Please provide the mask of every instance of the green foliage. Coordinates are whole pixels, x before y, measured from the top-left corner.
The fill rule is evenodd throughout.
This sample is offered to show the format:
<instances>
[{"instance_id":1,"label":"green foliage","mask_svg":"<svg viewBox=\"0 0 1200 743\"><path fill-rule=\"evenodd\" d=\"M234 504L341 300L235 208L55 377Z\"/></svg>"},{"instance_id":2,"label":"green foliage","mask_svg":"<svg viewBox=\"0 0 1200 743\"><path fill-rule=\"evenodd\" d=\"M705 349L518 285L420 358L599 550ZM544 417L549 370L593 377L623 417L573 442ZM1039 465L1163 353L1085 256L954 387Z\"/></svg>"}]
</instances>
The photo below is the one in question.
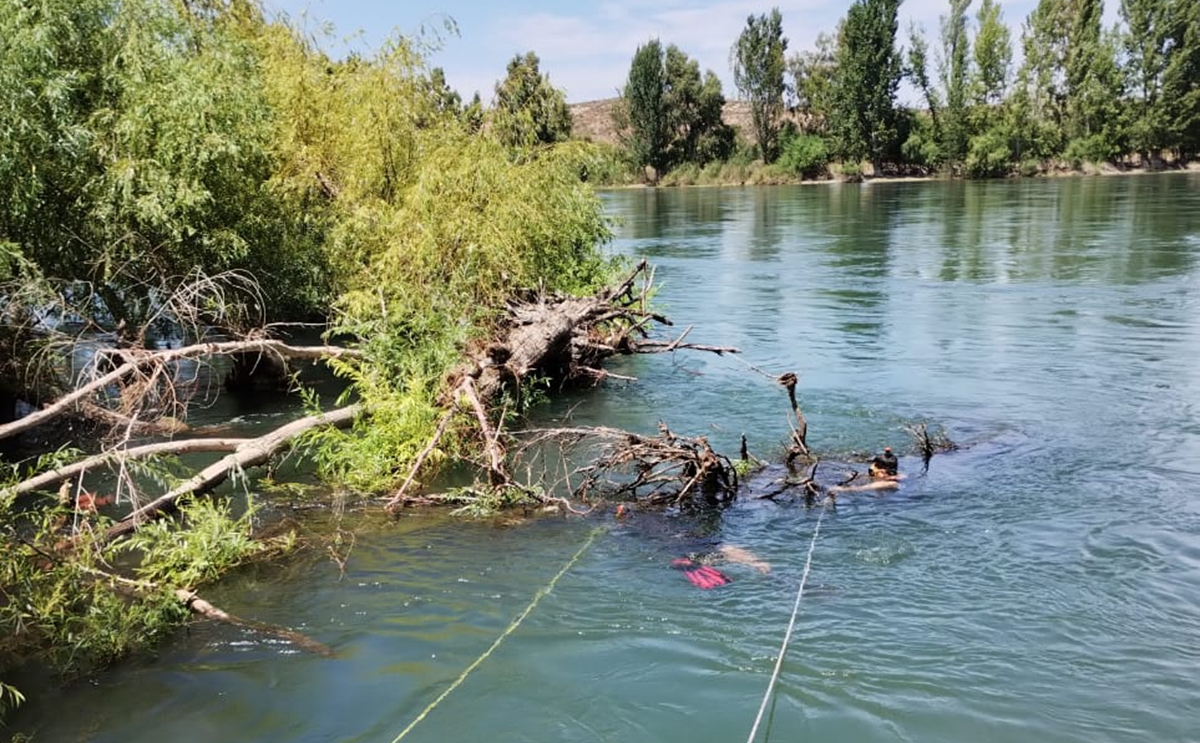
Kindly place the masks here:
<instances>
[{"instance_id":1,"label":"green foliage","mask_svg":"<svg viewBox=\"0 0 1200 743\"><path fill-rule=\"evenodd\" d=\"M1007 174L1011 170L1012 152L1007 138L1000 129L990 129L971 138L965 165L968 174L978 178L999 177Z\"/></svg>"},{"instance_id":2,"label":"green foliage","mask_svg":"<svg viewBox=\"0 0 1200 743\"><path fill-rule=\"evenodd\" d=\"M778 136L784 98L787 39L783 36L781 15L777 6L768 14L748 17L745 27L734 45L730 55L735 85L743 98L749 102L755 139L764 162L772 163L778 155Z\"/></svg>"},{"instance_id":3,"label":"green foliage","mask_svg":"<svg viewBox=\"0 0 1200 743\"><path fill-rule=\"evenodd\" d=\"M837 154L844 160L857 161L870 158L877 167L892 148L897 134L895 104L895 95L902 71L901 58L895 43L899 0L857 0L850 6L843 26L833 90L833 120L831 124Z\"/></svg>"},{"instance_id":4,"label":"green foliage","mask_svg":"<svg viewBox=\"0 0 1200 743\"><path fill-rule=\"evenodd\" d=\"M927 106L931 131L911 135L902 147L902 153L907 160L909 151L922 158L920 164L930 164L935 161L926 160L927 142L932 143L935 148L943 139L941 124L941 103L937 91L931 83L928 72L928 46L921 29L913 22L909 29L909 43L906 68L904 73L922 93ZM919 146L912 144L914 135L921 144Z\"/></svg>"},{"instance_id":5,"label":"green foliage","mask_svg":"<svg viewBox=\"0 0 1200 743\"><path fill-rule=\"evenodd\" d=\"M1003 100L1007 87L1012 56L1011 32L1002 19L1002 8L997 0L983 0L977 14L977 29L974 49L974 66L973 97L977 106L995 106Z\"/></svg>"},{"instance_id":6,"label":"green foliage","mask_svg":"<svg viewBox=\"0 0 1200 743\"><path fill-rule=\"evenodd\" d=\"M649 165L661 173L669 168L691 163L701 166L711 161L725 157L733 146L734 132L722 119L724 100L719 79L711 70L701 79L699 65L673 44L664 49L656 38L639 48L635 54L621 99L614 111L614 119L626 150L636 167Z\"/></svg>"},{"instance_id":7,"label":"green foliage","mask_svg":"<svg viewBox=\"0 0 1200 743\"><path fill-rule=\"evenodd\" d=\"M476 485L453 488L437 496L436 500L445 505L456 506L451 514L475 518L486 518L508 509L533 506L539 503L541 493L515 484L492 486Z\"/></svg>"},{"instance_id":8,"label":"green foliage","mask_svg":"<svg viewBox=\"0 0 1200 743\"><path fill-rule=\"evenodd\" d=\"M782 151L777 163L782 170L810 178L820 175L824 170L829 160L828 148L824 139L815 135L794 133L794 131L785 131L782 143Z\"/></svg>"},{"instance_id":9,"label":"green foliage","mask_svg":"<svg viewBox=\"0 0 1200 743\"><path fill-rule=\"evenodd\" d=\"M0 682L0 719L1 721L7 712L21 705L25 700L25 698L18 689L10 685Z\"/></svg>"},{"instance_id":10,"label":"green foliage","mask_svg":"<svg viewBox=\"0 0 1200 743\"><path fill-rule=\"evenodd\" d=\"M1064 151L1063 158L1077 169L1086 163L1098 164L1112 161L1118 153L1111 139L1102 133L1071 140Z\"/></svg>"},{"instance_id":11,"label":"green foliage","mask_svg":"<svg viewBox=\"0 0 1200 743\"><path fill-rule=\"evenodd\" d=\"M673 44L666 49L664 60L665 84L664 99L671 139L669 146L671 163L695 163L702 166L713 160L724 158L733 148L734 130L723 122L722 115L725 102L719 78L710 69L701 77L699 64Z\"/></svg>"},{"instance_id":12,"label":"green foliage","mask_svg":"<svg viewBox=\"0 0 1200 743\"><path fill-rule=\"evenodd\" d=\"M569 138L571 130L571 117L562 91L552 86L547 75L542 74L539 69L540 60L531 50L524 55L517 55L508 64L506 78L495 85L496 104L492 117L497 136L510 147L525 148L565 141Z\"/></svg>"},{"instance_id":13,"label":"green foliage","mask_svg":"<svg viewBox=\"0 0 1200 743\"><path fill-rule=\"evenodd\" d=\"M915 115L909 117L908 126L908 135L901 147L901 155L906 162L925 167L935 167L944 160L940 146L940 140L932 116Z\"/></svg>"},{"instance_id":14,"label":"green foliage","mask_svg":"<svg viewBox=\"0 0 1200 743\"><path fill-rule=\"evenodd\" d=\"M195 588L212 581L228 570L246 561L266 548L252 537L252 508L237 518L233 518L228 500L194 499L180 505L180 519L161 519L145 525L118 547L122 550L139 552L143 559L135 571L141 580L172 587Z\"/></svg>"},{"instance_id":15,"label":"green foliage","mask_svg":"<svg viewBox=\"0 0 1200 743\"><path fill-rule=\"evenodd\" d=\"M1162 98L1166 103L1167 114L1170 125L1168 139L1169 145L1185 159L1200 153L1200 3L1186 0L1177 0L1170 5L1172 49L1163 74Z\"/></svg>"},{"instance_id":16,"label":"green foliage","mask_svg":"<svg viewBox=\"0 0 1200 743\"><path fill-rule=\"evenodd\" d=\"M798 53L788 59L788 69L793 81L791 88L797 107L802 110L806 110L812 115L819 134L823 132L833 110L832 85L836 73L837 55L837 40L840 35L840 28L838 33L832 35L825 33L818 34L813 49Z\"/></svg>"},{"instance_id":17,"label":"green foliage","mask_svg":"<svg viewBox=\"0 0 1200 743\"><path fill-rule=\"evenodd\" d=\"M972 0L950 0L950 13L942 18L941 29L943 62L941 73L942 86L945 98L945 104L941 148L945 157L952 162L961 162L966 155L967 141L970 135L967 114L970 50L970 41L967 31L967 12Z\"/></svg>"},{"instance_id":18,"label":"green foliage","mask_svg":"<svg viewBox=\"0 0 1200 743\"><path fill-rule=\"evenodd\" d=\"M622 95L622 105L617 110L625 119L617 124L623 135L623 143L638 166L648 165L660 171L665 171L668 161L668 148L671 133L666 100L666 79L663 50L659 40L654 39L638 47L634 55Z\"/></svg>"},{"instance_id":19,"label":"green foliage","mask_svg":"<svg viewBox=\"0 0 1200 743\"><path fill-rule=\"evenodd\" d=\"M58 504L17 511L8 502L0 506L0 524L7 546L0 556L0 637L0 669L33 656L43 656L54 671L68 675L85 672L156 640L186 613L168 590L149 590L130 593L123 584L112 583L103 569L114 555L93 541L92 531L83 531L75 537L74 551L67 555L59 544L71 514Z\"/></svg>"}]
</instances>

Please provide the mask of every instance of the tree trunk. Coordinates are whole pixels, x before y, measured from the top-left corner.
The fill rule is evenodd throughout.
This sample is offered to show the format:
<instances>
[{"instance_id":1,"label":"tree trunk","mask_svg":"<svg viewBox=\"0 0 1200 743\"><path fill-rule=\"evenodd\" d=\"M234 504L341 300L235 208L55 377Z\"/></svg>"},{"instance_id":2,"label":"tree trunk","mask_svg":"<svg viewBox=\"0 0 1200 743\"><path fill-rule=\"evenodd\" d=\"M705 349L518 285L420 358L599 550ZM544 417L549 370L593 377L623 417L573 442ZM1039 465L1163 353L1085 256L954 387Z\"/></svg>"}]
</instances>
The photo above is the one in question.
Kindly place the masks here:
<instances>
[{"instance_id":1,"label":"tree trunk","mask_svg":"<svg viewBox=\"0 0 1200 743\"><path fill-rule=\"evenodd\" d=\"M350 425L362 411L362 406L356 404L337 410L306 417L292 422L258 438L248 440L237 446L233 452L201 471L178 487L149 503L138 508L108 529L105 534L105 540L113 540L133 532L144 522L158 517L175 509L178 499L185 495L210 491L225 480L234 469L242 469L263 463L304 433L316 427L327 426L343 427Z\"/></svg>"}]
</instances>

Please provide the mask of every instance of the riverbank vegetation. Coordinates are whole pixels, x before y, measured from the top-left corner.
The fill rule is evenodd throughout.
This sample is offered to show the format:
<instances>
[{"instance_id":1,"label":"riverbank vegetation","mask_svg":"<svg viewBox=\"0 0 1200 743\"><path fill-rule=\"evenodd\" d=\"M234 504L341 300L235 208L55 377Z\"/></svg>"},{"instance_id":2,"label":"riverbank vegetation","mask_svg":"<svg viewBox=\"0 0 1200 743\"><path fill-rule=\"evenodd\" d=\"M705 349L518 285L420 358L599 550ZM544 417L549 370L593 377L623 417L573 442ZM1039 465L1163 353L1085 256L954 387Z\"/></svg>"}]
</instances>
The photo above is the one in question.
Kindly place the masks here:
<instances>
[{"instance_id":1,"label":"riverbank vegetation","mask_svg":"<svg viewBox=\"0 0 1200 743\"><path fill-rule=\"evenodd\" d=\"M484 111L477 100L466 105L422 59L438 38L393 38L373 57L332 58L321 50L320 40L265 14L253 0L48 0L4 3L0 10L0 339L0 440L9 461L0 489L0 678L25 661L75 675L155 639L187 612L178 591L190 591L261 550L250 503L257 491L242 465L279 454L225 441L227 467L210 479L169 458L127 455L153 431L204 437L188 431L179 346L217 352L216 340L231 343L232 384L246 385L267 368L279 382L292 347L254 348L287 324L305 321L326 327L327 355L353 399L324 433L306 439L306 447L330 482L369 494L395 487L439 427L449 375L472 347L485 345L514 296L590 294L614 277L614 265L600 252L609 228L585 176L595 168L596 150L543 125L543 111L565 112L531 54L513 61L500 108ZM170 504L181 517L129 541L119 519L164 493L183 496ZM478 432L473 415L448 418L426 470L467 451ZM239 508L210 505L194 496L231 475L237 484ZM34 477L80 463L56 490L21 487ZM11 420L17 406L49 412L36 428ZM0 685L0 710L21 700L14 690ZM319 409L333 403L308 396L315 423Z\"/></svg>"},{"instance_id":2,"label":"riverbank vegetation","mask_svg":"<svg viewBox=\"0 0 1200 743\"><path fill-rule=\"evenodd\" d=\"M1110 29L1102 26L1103 0L1041 0L1014 34L997 0L950 0L937 29L899 28L899 0L854 0L837 27L819 35L813 48L790 54L779 9L750 17L729 52L738 94L748 111L739 139L720 149L691 150L681 147L698 119L675 99L692 84L680 67L653 61L663 42L653 39L636 52L612 122L619 142L612 155L625 167L612 170L613 183L779 183L809 178L914 175L997 177L1110 167L1155 169L1188 163L1200 150L1200 6L1190 0L1124 0L1118 7L1120 23ZM916 107L900 106L896 97L903 83L921 99ZM719 84L705 91L710 109L719 110L725 102ZM670 45L676 57L687 60L686 53Z\"/></svg>"}]
</instances>

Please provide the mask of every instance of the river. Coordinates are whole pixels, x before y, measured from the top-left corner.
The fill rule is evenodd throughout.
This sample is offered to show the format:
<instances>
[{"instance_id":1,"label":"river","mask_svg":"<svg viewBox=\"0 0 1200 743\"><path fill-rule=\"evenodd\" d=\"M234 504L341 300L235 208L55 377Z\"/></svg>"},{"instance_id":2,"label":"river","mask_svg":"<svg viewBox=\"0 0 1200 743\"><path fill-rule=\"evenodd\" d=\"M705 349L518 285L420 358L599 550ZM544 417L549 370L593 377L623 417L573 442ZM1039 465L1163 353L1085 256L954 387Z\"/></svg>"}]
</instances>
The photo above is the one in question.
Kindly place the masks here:
<instances>
[{"instance_id":1,"label":"river","mask_svg":"<svg viewBox=\"0 0 1200 743\"><path fill-rule=\"evenodd\" d=\"M41 743L393 742L426 709L404 741L723 742L746 740L768 684L818 522L810 572L775 699L757 740L1082 742L1194 741L1200 714L1200 256L1200 173L1149 176L610 192L603 199L620 221L613 249L656 265L660 306L695 343L738 346L740 358L689 352L619 360L612 370L638 378L558 399L538 412L541 423L600 424L654 432L658 420L733 454L743 432L757 456L776 459L788 433L786 394L766 376L795 371L814 449L847 459L892 445L908 477L896 494L844 494L832 508L748 497L717 513L687 515L460 522L439 513L349 518L357 536L344 573L321 551L245 570L206 594L232 613L299 629L337 651L331 660L245 630L198 622L150 658L131 659L90 682L38 695L13 723ZM769 575L739 564L721 566L734 583L713 591L699 591L669 566L672 558L723 544L744 546L772 564ZM962 448L921 467L904 426L921 421L942 430ZM582 554L514 631L445 698L436 702L585 544Z\"/></svg>"}]
</instances>

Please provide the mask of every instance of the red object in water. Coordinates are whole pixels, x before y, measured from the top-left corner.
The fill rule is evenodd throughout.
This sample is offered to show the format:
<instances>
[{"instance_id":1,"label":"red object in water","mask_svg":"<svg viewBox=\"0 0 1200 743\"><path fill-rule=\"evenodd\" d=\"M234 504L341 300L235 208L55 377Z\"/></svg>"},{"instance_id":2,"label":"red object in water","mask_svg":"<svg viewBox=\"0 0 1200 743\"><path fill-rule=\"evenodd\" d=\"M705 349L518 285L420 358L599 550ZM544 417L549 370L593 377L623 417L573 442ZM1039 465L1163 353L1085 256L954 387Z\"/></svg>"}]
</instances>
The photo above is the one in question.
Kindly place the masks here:
<instances>
[{"instance_id":1,"label":"red object in water","mask_svg":"<svg viewBox=\"0 0 1200 743\"><path fill-rule=\"evenodd\" d=\"M99 507L111 504L115 501L112 496L99 496L94 493L87 491L81 491L77 497L76 502L76 509L82 513L95 513Z\"/></svg>"},{"instance_id":2,"label":"red object in water","mask_svg":"<svg viewBox=\"0 0 1200 743\"><path fill-rule=\"evenodd\" d=\"M699 564L688 558L677 558L672 560L672 566L684 572L685 577L694 585L703 590L709 590L732 582L730 578L713 567Z\"/></svg>"}]
</instances>

